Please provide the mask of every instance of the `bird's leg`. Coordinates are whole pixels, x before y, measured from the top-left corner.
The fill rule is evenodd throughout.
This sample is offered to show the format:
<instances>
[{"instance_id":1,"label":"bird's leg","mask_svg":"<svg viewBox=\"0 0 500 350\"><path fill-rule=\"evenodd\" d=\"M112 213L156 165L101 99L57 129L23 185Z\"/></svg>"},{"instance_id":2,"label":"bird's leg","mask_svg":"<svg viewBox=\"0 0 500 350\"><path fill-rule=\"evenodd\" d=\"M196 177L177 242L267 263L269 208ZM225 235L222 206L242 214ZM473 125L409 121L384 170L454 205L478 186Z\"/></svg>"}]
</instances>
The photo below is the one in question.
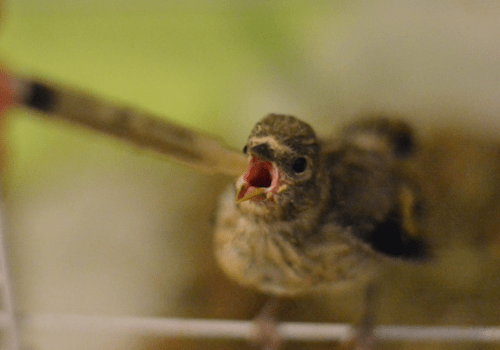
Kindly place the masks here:
<instances>
[{"instance_id":1,"label":"bird's leg","mask_svg":"<svg viewBox=\"0 0 500 350\"><path fill-rule=\"evenodd\" d=\"M255 344L261 347L262 350L277 350L280 346L282 342L282 338L277 328L277 321L276 319L279 313L281 305L281 301L276 297L271 296L267 301L254 319L255 325L255 332L252 339Z\"/></svg>"},{"instance_id":2,"label":"bird's leg","mask_svg":"<svg viewBox=\"0 0 500 350\"><path fill-rule=\"evenodd\" d=\"M364 314L363 315L360 324L356 327L354 336L341 344L340 349L345 350L349 349L356 350L377 350L376 338L374 333L375 323L375 312L374 307L376 296L376 287L373 283L368 285L365 296Z\"/></svg>"}]
</instances>

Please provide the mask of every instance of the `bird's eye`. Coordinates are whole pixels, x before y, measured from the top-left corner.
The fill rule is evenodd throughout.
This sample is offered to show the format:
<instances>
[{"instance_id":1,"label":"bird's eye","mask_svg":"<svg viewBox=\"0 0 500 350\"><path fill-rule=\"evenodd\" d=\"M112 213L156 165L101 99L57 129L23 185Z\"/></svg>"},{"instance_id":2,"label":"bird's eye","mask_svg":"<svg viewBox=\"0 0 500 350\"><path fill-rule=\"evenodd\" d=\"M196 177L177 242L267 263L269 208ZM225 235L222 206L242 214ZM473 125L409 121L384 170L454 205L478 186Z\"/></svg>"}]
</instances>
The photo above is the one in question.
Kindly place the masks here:
<instances>
[{"instance_id":1,"label":"bird's eye","mask_svg":"<svg viewBox=\"0 0 500 350\"><path fill-rule=\"evenodd\" d=\"M243 153L246 154L247 154L248 148L248 147L246 144L243 149Z\"/></svg>"},{"instance_id":2,"label":"bird's eye","mask_svg":"<svg viewBox=\"0 0 500 350\"><path fill-rule=\"evenodd\" d=\"M304 157L300 157L295 160L292 166L293 171L296 173L301 173L305 171L307 166L307 161Z\"/></svg>"}]
</instances>

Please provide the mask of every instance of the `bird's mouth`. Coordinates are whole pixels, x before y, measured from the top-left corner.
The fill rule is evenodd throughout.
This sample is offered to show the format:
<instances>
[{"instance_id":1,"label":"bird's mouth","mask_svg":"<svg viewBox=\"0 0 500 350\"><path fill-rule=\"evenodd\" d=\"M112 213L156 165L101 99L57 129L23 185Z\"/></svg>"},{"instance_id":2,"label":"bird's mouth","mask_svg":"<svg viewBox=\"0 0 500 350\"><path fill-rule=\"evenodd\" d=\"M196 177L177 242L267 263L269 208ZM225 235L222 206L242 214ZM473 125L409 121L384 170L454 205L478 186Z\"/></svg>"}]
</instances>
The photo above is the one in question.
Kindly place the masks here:
<instances>
[{"instance_id":1,"label":"bird's mouth","mask_svg":"<svg viewBox=\"0 0 500 350\"><path fill-rule=\"evenodd\" d=\"M251 157L247 170L238 180L237 183L238 192L236 198L237 203L249 200L256 202L263 201L275 200L275 195L284 190L286 186L281 183L280 173L274 162L263 160L255 156Z\"/></svg>"}]
</instances>

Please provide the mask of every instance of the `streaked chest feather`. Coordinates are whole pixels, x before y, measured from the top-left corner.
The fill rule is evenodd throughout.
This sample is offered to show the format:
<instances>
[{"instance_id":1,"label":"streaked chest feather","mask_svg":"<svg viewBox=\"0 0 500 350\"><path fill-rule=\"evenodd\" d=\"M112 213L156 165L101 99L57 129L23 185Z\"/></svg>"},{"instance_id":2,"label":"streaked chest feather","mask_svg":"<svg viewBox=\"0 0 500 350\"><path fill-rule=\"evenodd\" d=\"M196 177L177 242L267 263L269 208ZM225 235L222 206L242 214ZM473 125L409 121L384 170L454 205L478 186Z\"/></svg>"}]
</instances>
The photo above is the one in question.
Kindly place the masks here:
<instances>
[{"instance_id":1,"label":"streaked chest feather","mask_svg":"<svg viewBox=\"0 0 500 350\"><path fill-rule=\"evenodd\" d=\"M373 255L371 251L361 246L354 248L350 238L340 235L334 239L330 239L328 243L317 244L313 242L302 242L292 239L299 232L291 232L294 226L286 222L276 222L271 224L257 220L251 216L241 215L234 202L234 191L230 188L222 197L220 214L217 221L215 236L216 257L223 270L233 279L245 285L256 287L262 291L280 295L298 294L334 281L338 284L354 279L363 269L370 269L368 262L372 261ZM358 254L364 250L367 254Z\"/></svg>"}]
</instances>

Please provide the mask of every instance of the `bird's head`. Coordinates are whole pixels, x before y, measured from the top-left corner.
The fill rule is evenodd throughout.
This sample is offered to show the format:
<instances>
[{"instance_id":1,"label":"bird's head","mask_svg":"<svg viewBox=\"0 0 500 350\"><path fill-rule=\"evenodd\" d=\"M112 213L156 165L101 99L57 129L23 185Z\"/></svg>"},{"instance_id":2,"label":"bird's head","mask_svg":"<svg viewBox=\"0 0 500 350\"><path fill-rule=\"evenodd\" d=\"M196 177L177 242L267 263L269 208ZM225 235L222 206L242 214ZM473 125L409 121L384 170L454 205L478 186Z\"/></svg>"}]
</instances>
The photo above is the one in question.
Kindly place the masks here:
<instances>
[{"instance_id":1,"label":"bird's head","mask_svg":"<svg viewBox=\"0 0 500 350\"><path fill-rule=\"evenodd\" d=\"M271 114L261 120L253 129L243 150L248 157L249 163L246 172L240 176L236 183L237 191L236 202L244 205L272 207L273 205L294 202L300 202L300 196L310 187L314 186L319 166L320 146L317 138L312 128L307 124L292 116Z\"/></svg>"}]
</instances>

